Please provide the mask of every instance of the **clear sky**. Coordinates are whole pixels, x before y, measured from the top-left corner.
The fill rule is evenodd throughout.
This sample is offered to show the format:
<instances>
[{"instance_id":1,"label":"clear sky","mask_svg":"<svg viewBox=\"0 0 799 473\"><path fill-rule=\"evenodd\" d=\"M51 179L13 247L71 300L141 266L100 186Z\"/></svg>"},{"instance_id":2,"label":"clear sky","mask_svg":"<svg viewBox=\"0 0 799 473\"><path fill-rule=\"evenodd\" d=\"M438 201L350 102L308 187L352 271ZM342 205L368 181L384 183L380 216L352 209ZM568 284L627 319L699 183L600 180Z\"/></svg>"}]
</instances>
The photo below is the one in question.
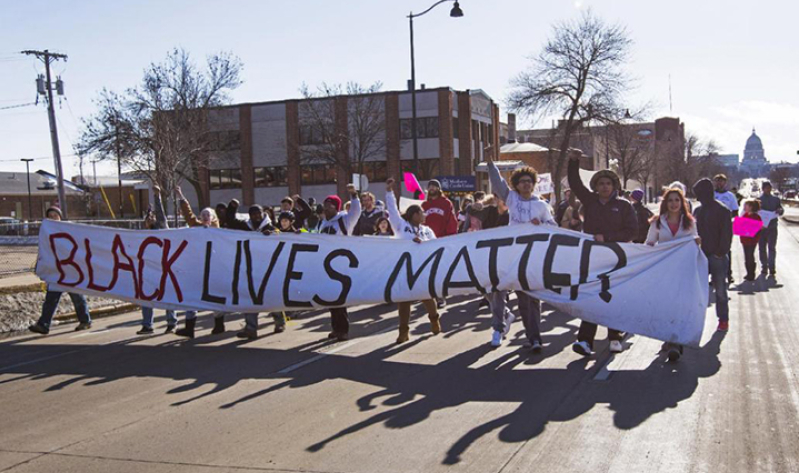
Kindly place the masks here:
<instances>
[{"instance_id":1,"label":"clear sky","mask_svg":"<svg viewBox=\"0 0 799 473\"><path fill-rule=\"evenodd\" d=\"M403 89L410 74L407 12L425 10L434 0L267 0L72 1L66 2L29 0L3 2L0 18L0 171L25 170L18 158L46 158L35 161L35 169L53 170L46 110L43 106L1 109L35 100L35 76L44 69L38 61L16 54L23 49L48 49L69 54L69 61L56 63L54 70L66 83L66 99L56 106L66 175L79 173L71 147L78 135L80 118L93 113L93 100L103 86L117 91L137 84L150 61L160 61L171 47L183 46L201 62L207 53L228 49L244 62L243 85L234 92L234 101L265 101L297 97L301 83L356 81L365 84L380 80L388 90ZM794 1L674 0L667 2L643 2L639 0L461 0L464 18L450 19L447 3L415 21L418 81L430 87L447 86L459 89L483 89L503 107L510 79L529 64L527 58L537 53L557 22L577 17L588 7L605 20L624 24L635 42L629 69L637 79L637 89L629 95L632 103L651 101L656 105L653 116L680 116L689 131L718 142L723 152L740 154L754 126L771 161L796 161L799 144L799 36L796 29L799 7ZM668 76L672 74L673 112L669 113ZM100 164L97 174L113 174L115 167Z\"/></svg>"}]
</instances>

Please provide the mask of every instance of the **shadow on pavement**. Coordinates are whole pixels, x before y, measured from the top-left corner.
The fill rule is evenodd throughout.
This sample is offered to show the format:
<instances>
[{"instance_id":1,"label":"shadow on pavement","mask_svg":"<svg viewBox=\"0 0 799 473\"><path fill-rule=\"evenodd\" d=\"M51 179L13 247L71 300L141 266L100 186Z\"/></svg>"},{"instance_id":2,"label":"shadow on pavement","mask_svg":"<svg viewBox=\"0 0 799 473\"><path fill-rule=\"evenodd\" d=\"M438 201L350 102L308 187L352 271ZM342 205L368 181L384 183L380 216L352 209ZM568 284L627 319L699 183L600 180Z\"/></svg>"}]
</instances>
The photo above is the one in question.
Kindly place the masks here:
<instances>
[{"instance_id":1,"label":"shadow on pavement","mask_svg":"<svg viewBox=\"0 0 799 473\"><path fill-rule=\"evenodd\" d=\"M46 388L46 392L59 391L76 384L93 386L128 378L163 378L185 383L167 392L172 395L196 392L194 396L177 400L171 405L180 406L226 390L244 380L262 380L269 386L218 407L226 410L282 389L298 389L333 380L345 380L378 387L377 391L354 401L361 413L382 408L372 416L351 425L327 438L309 440L308 452L320 452L331 443L380 423L390 429L401 429L426 421L436 412L471 403L515 403L519 406L512 412L474 427L442 452L444 464L456 464L476 441L495 432L500 441L515 443L528 441L541 434L548 424L577 418L599 404L607 404L615 412L614 423L620 429L633 429L648 418L692 396L700 379L712 376L720 370L719 349L725 334L718 333L700 350L688 350L680 364L670 364L658 357L643 371L622 371L614 374L612 383L587 382L597 368L586 370L588 360L576 359L560 369L529 367L570 347L576 330L573 318L560 312L549 312L543 317L544 353L536 356L521 348L504 354L486 364L477 363L493 349L486 342L433 365L390 360L394 356L421 343L434 344L438 337L416 334L409 343L397 346L392 343L358 357L329 354L322 362L283 374L279 371L309 357L308 350L315 342L283 350L237 344L186 346L168 341L157 346L137 345L138 337L105 345L50 345L0 344L0 358L39 359L43 361L1 368L2 373L20 375L8 381L23 379L40 380L71 375ZM484 308L476 318L478 299L454 298L441 317L447 337L465 331L490 332L490 316ZM383 317L392 307L378 306L353 313L354 328L362 334L366 326L371 332L396 325L396 317ZM325 316L303 322L303 329L317 330L329 320ZM46 358L70 350L84 350L84 354ZM416 307L413 318L427 317L422 307ZM524 337L517 334L511 345L520 344ZM416 325L419 333L426 331L426 324Z\"/></svg>"}]
</instances>

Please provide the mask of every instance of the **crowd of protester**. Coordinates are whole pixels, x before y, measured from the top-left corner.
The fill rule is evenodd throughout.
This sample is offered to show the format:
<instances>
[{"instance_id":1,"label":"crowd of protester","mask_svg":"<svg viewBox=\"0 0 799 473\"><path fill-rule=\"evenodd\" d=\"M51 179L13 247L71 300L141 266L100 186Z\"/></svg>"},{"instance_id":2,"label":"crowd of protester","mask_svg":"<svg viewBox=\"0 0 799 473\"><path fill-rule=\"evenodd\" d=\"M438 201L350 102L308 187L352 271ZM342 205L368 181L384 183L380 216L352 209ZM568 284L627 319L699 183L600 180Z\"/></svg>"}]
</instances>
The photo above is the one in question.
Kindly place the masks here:
<instances>
[{"instance_id":1,"label":"crowd of protester","mask_svg":"<svg viewBox=\"0 0 799 473\"><path fill-rule=\"evenodd\" d=\"M674 182L665 188L657 215L647 208L644 190L624 191L617 175L611 169L595 172L587 187L579 175L579 153L571 152L567 169L568 189L554 207L534 193L539 174L531 167L523 167L512 172L509 184L491 160L487 161L492 193L477 192L461 197L458 211L442 190L440 182L435 179L428 181L426 199L419 205L409 205L401 215L394 190L394 179L387 180L385 200L380 202L372 192L357 193L353 185L346 186L350 201L344 203L338 195L330 195L320 203L295 195L281 199L279 210L252 204L244 215L240 213L240 203L236 199L203 209L197 216L178 186L176 191L182 216L189 228L218 228L271 235L281 233L332 235L407 239L419 243L460 233L479 231L510 225L550 225L592 235L595 241L655 245L683 238L694 238L707 258L710 282L716 293L716 311L719 331L729 330L728 284L733 282L731 255L733 219L737 217L760 221L760 209L782 215L781 200L771 194L771 183L765 182L760 200L745 200L739 217L740 196L726 190L727 180L723 174L699 180L691 189L699 204L695 209L687 197L685 184ZM493 289L480 303L490 307L492 332L490 344L495 347L501 346L518 314L525 328L526 346L535 353L541 352L544 341L541 334L541 302L524 291L516 291L517 315L509 309L509 292ZM772 218L756 235L740 237L745 257L746 282L756 279L755 249L759 247L761 275L775 277L777 218ZM166 332L189 338L195 337L197 312L192 310L185 312L184 326L179 329L175 310L166 310ZM145 213L144 227L151 230L168 230L160 188L153 186L154 206ZM572 350L584 356L592 356L598 326L582 320ZM39 321L29 328L34 332L47 335L61 295L59 291L48 291ZM331 328L329 339L343 341L349 339L349 316L346 308L334 308L330 310ZM399 318L397 344L409 341L411 302L400 302L398 306ZM439 310L447 304L444 299L420 301L428 313L431 334L441 333ZM75 330L91 329L91 320L84 295L70 293L80 323ZM236 334L239 338L254 339L258 337L258 313L245 313L244 328ZM623 352L623 333L608 326L609 351L615 353ZM153 334L153 308L142 307L141 335ZM292 313L272 312L275 333L284 332ZM216 312L212 334L225 333L225 312ZM684 349L674 344L663 344L669 360L677 361ZM48 219L61 220L61 211L52 206L46 213Z\"/></svg>"}]
</instances>

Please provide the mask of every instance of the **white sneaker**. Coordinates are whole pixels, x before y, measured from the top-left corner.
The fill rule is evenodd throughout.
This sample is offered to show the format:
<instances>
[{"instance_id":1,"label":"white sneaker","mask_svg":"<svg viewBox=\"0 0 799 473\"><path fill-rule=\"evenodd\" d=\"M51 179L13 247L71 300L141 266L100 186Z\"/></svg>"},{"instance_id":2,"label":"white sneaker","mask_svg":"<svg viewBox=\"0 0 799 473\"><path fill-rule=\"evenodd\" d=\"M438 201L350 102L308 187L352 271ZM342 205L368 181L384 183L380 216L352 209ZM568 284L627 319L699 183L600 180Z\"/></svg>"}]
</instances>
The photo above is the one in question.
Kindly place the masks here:
<instances>
[{"instance_id":1,"label":"white sneaker","mask_svg":"<svg viewBox=\"0 0 799 473\"><path fill-rule=\"evenodd\" d=\"M594 353L591 348L587 342L583 341L580 341L573 343L572 347L573 351L583 356L590 356Z\"/></svg>"},{"instance_id":2,"label":"white sneaker","mask_svg":"<svg viewBox=\"0 0 799 473\"><path fill-rule=\"evenodd\" d=\"M612 340L610 343L609 349L611 353L621 353L623 350L623 346L621 342L617 340Z\"/></svg>"},{"instance_id":3,"label":"white sneaker","mask_svg":"<svg viewBox=\"0 0 799 473\"><path fill-rule=\"evenodd\" d=\"M495 330L493 333L491 342L491 346L494 347L498 347L501 345L503 336L502 332L498 331Z\"/></svg>"},{"instance_id":4,"label":"white sneaker","mask_svg":"<svg viewBox=\"0 0 799 473\"><path fill-rule=\"evenodd\" d=\"M504 318L505 326L505 327L502 333L503 340L505 338L506 338L510 330L511 325L515 320L516 316L509 310L508 310L505 315L505 320Z\"/></svg>"}]
</instances>

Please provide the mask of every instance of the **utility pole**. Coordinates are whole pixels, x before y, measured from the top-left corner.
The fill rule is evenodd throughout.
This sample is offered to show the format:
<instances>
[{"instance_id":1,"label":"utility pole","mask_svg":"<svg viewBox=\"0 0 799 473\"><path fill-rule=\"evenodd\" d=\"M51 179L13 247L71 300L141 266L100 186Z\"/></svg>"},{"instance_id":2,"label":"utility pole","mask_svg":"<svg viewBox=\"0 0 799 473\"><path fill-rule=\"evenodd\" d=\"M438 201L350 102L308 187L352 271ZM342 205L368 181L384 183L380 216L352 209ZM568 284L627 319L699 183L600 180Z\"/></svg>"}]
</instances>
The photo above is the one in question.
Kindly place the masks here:
<instances>
[{"instance_id":1,"label":"utility pole","mask_svg":"<svg viewBox=\"0 0 799 473\"><path fill-rule=\"evenodd\" d=\"M52 53L47 50L42 51L32 50L26 50L21 52L22 54L35 56L45 64L46 76L45 89L44 93L47 97L48 113L51 136L51 140L57 178L59 201L64 220L68 218L67 202L65 192L63 170L58 139L55 114L53 100L50 64L55 61L60 60L67 61L67 55L58 53Z\"/></svg>"},{"instance_id":2,"label":"utility pole","mask_svg":"<svg viewBox=\"0 0 799 473\"><path fill-rule=\"evenodd\" d=\"M30 178L29 163L35 159L29 158L22 158L21 161L25 162L26 166L28 196L29 222L33 220L32 215L32 204L31 191Z\"/></svg>"}]
</instances>

